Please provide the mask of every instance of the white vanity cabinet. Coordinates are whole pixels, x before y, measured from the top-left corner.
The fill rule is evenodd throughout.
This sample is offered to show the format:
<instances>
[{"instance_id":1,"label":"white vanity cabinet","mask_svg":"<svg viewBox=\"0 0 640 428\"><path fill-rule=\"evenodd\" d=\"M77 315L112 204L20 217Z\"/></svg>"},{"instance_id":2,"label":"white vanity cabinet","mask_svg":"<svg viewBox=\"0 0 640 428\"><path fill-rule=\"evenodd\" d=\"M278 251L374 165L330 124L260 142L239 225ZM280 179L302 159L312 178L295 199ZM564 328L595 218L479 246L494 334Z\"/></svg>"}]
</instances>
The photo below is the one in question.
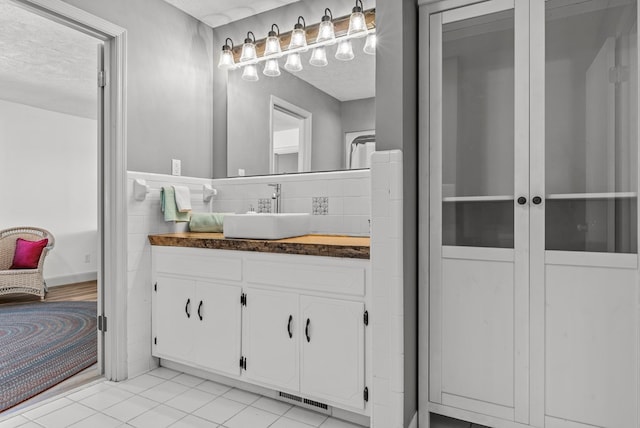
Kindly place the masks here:
<instances>
[{"instance_id":1,"label":"white vanity cabinet","mask_svg":"<svg viewBox=\"0 0 640 428\"><path fill-rule=\"evenodd\" d=\"M366 404L372 376L367 370L371 344L367 308L371 286L369 260L290 254L278 254L242 251L152 246L154 287L153 298L153 355L158 357L278 391L315 405L329 405L365 415L369 414Z\"/></svg>"},{"instance_id":2,"label":"white vanity cabinet","mask_svg":"<svg viewBox=\"0 0 640 428\"><path fill-rule=\"evenodd\" d=\"M420 388L428 411L495 427L541 427L560 428L640 426L640 330L638 250L638 9L636 0L605 2L598 0L525 0L451 1L420 2L421 40L430 49L421 59L422 99L422 164L428 165L428 182L421 183L421 197L427 210L422 218L429 231L421 245L422 263L430 269L420 282L421 292L428 292L427 316L421 326L422 349L428 350L428 376L422 376Z\"/></svg>"}]
</instances>

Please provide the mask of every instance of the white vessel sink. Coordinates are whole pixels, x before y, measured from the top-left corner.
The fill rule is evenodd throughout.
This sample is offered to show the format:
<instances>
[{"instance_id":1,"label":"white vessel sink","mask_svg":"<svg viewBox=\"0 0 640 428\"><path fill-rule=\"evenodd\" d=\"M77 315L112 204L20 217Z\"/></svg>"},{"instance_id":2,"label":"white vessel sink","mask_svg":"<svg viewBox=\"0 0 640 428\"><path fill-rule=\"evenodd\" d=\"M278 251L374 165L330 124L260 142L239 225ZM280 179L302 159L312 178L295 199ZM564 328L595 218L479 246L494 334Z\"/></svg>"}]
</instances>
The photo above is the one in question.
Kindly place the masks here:
<instances>
[{"instance_id":1,"label":"white vessel sink","mask_svg":"<svg viewBox=\"0 0 640 428\"><path fill-rule=\"evenodd\" d=\"M223 225L223 233L226 238L269 239L280 239L304 235L310 233L310 214L306 213L277 213L279 214L265 213L255 214L228 214L224 216Z\"/></svg>"}]
</instances>

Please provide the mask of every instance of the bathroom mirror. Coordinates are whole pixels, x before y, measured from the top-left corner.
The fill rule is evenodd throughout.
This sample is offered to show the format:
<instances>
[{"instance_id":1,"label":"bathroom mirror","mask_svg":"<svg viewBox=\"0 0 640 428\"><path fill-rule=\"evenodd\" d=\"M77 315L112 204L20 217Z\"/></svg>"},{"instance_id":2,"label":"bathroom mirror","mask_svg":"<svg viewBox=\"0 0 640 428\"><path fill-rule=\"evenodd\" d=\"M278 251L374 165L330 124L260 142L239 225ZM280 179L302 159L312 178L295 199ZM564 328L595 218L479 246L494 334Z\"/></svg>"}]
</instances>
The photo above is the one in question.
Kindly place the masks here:
<instances>
[{"instance_id":1,"label":"bathroom mirror","mask_svg":"<svg viewBox=\"0 0 640 428\"><path fill-rule=\"evenodd\" d=\"M286 55L279 59L280 76L268 77L263 74L264 63L257 64L259 81L246 81L242 79L242 69L228 71L227 99L227 176L233 176L338 170L362 168L368 167L366 154L372 151L375 143L375 56L363 53L365 38L352 39L354 58L348 62L335 59L336 45L326 47L328 66L316 67L309 64L312 49L301 54L303 70L293 73L285 70ZM364 135L370 138L358 138Z\"/></svg>"}]
</instances>

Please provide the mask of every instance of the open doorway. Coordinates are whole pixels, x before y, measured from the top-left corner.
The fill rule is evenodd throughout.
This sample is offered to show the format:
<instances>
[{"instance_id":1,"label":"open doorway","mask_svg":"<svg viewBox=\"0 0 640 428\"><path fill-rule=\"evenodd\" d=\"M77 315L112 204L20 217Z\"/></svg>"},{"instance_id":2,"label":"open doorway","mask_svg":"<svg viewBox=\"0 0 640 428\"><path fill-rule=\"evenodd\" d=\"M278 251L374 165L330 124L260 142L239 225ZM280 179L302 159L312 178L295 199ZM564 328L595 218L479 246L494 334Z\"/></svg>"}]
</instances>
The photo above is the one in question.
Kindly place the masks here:
<instances>
[{"instance_id":1,"label":"open doorway","mask_svg":"<svg viewBox=\"0 0 640 428\"><path fill-rule=\"evenodd\" d=\"M286 101L272 95L270 113L270 174L280 174L310 171L311 163L311 124L312 114L305 110Z\"/></svg>"},{"instance_id":2,"label":"open doorway","mask_svg":"<svg viewBox=\"0 0 640 428\"><path fill-rule=\"evenodd\" d=\"M30 337L28 354L37 354L22 357L25 349L15 346L9 359L19 364L1 376L12 376L19 370L21 375L3 380L2 409L15 405L17 401L42 392L80 373L87 379L96 378L103 370L98 364L97 323L99 232L99 100L101 96L97 82L98 69L102 62L103 42L96 38L36 14L8 0L0 0L0 50L4 58L0 63L0 142L3 154L0 169L0 181L12 184L2 186L3 213L0 219L0 229L5 230L17 227L36 227L50 232L49 249L42 270L46 295L43 299L23 292L19 287L0 297L0 312L3 316L3 328L16 330L28 320L40 334ZM76 321L88 324L82 335L72 336L67 328ZM45 367L52 367L56 375L31 378L29 373L43 371ZM58 349L53 345L58 334L74 338ZM37 310L43 316L41 325L34 317L23 321L22 314ZM24 381L29 387L19 386L12 392L8 385ZM84 354L82 358L72 358L80 352Z\"/></svg>"},{"instance_id":3,"label":"open doorway","mask_svg":"<svg viewBox=\"0 0 640 428\"><path fill-rule=\"evenodd\" d=\"M96 171L93 204L97 213L94 219L97 223L97 246L94 250L97 288L97 309L100 331L94 332L97 337L97 374L104 374L108 380L121 380L127 377L126 342L126 316L121 308L126 306L126 252L122 250L126 245L126 137L124 70L125 66L126 33L124 29L59 0L15 0L4 4L10 4L85 35L95 37L92 58L98 65L92 72L93 89L98 94L93 105L97 125L93 134L95 156L92 163ZM37 210L46 214L51 209L42 195L46 188L42 181L22 192L41 203ZM3 191L21 192L18 188L20 177L33 172L34 167L29 164L23 166L19 175L3 185ZM75 162L73 151L63 147L57 154L56 164L71 165ZM58 190L62 190L63 199L74 192L58 184ZM33 157L48 157L37 151L32 150ZM80 258L83 263L91 263L92 256ZM2 156L0 163L13 162L10 158ZM97 49L103 56L96 55L96 46L103 43L103 49ZM44 62L38 66L46 70L50 63ZM40 139L47 141L49 136L44 132ZM21 144L15 140L5 143L17 145ZM107 319L112 320L107 334ZM96 72L99 68L102 72L99 79ZM5 210L15 208L5 204Z\"/></svg>"}]
</instances>

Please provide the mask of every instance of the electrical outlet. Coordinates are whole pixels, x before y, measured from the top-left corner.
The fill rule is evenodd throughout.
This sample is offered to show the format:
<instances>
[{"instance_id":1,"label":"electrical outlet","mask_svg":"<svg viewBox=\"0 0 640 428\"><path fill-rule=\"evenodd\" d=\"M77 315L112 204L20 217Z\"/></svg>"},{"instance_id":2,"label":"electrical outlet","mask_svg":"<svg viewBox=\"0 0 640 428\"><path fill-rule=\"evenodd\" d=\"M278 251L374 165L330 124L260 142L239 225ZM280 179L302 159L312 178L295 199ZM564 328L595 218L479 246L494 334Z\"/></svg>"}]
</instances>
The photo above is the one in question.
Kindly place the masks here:
<instances>
[{"instance_id":1,"label":"electrical outlet","mask_svg":"<svg viewBox=\"0 0 640 428\"><path fill-rule=\"evenodd\" d=\"M181 174L181 160L177 159L172 159L172 167L171 171L172 175L176 176L180 176Z\"/></svg>"}]
</instances>

